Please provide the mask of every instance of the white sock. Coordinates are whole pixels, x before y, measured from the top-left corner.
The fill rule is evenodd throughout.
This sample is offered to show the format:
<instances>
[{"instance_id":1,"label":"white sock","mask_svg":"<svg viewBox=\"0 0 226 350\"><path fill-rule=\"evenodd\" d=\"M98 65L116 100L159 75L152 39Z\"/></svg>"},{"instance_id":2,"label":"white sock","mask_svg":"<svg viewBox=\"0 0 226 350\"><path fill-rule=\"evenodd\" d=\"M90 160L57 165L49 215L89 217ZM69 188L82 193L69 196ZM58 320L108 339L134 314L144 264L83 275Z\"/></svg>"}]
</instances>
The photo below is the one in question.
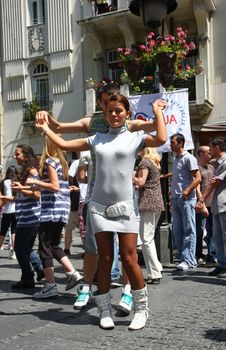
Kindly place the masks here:
<instances>
[{"instance_id":1,"label":"white sock","mask_svg":"<svg viewBox=\"0 0 226 350\"><path fill-rule=\"evenodd\" d=\"M45 282L50 286L55 286L57 284L55 283Z\"/></svg>"},{"instance_id":2,"label":"white sock","mask_svg":"<svg viewBox=\"0 0 226 350\"><path fill-rule=\"evenodd\" d=\"M124 293L130 295L131 293L131 285L130 284L126 284L123 289Z\"/></svg>"},{"instance_id":3,"label":"white sock","mask_svg":"<svg viewBox=\"0 0 226 350\"><path fill-rule=\"evenodd\" d=\"M66 272L66 275L69 276L73 275L75 272L75 270L74 270L70 272Z\"/></svg>"},{"instance_id":4,"label":"white sock","mask_svg":"<svg viewBox=\"0 0 226 350\"><path fill-rule=\"evenodd\" d=\"M88 284L83 284L82 286L82 290L87 293L89 292L91 288L90 287Z\"/></svg>"}]
</instances>

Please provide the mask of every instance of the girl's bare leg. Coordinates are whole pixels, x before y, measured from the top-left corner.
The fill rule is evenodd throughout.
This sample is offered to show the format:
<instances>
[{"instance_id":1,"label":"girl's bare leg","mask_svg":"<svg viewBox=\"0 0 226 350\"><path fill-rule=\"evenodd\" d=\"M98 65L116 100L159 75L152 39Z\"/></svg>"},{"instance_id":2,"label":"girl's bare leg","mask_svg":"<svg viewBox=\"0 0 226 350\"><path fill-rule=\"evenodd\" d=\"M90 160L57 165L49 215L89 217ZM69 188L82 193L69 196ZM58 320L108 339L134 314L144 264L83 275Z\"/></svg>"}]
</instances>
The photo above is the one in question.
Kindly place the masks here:
<instances>
[{"instance_id":1,"label":"girl's bare leg","mask_svg":"<svg viewBox=\"0 0 226 350\"><path fill-rule=\"evenodd\" d=\"M111 279L111 271L113 260L114 254L113 237L113 233L111 232L100 232L95 234L95 237L98 249L98 257L97 270L98 290L99 294L104 294L109 292Z\"/></svg>"},{"instance_id":2,"label":"girl's bare leg","mask_svg":"<svg viewBox=\"0 0 226 350\"><path fill-rule=\"evenodd\" d=\"M85 253L83 265L84 281L84 282L90 285L92 285L95 276L96 270L97 272L97 267L98 255L94 253L86 252Z\"/></svg>"},{"instance_id":3,"label":"girl's bare leg","mask_svg":"<svg viewBox=\"0 0 226 350\"><path fill-rule=\"evenodd\" d=\"M121 233L117 236L119 236L119 250L123 266L128 276L131 286L133 290L138 290L142 289L145 286L143 274L139 265L137 261L137 234L133 233Z\"/></svg>"},{"instance_id":4,"label":"girl's bare leg","mask_svg":"<svg viewBox=\"0 0 226 350\"><path fill-rule=\"evenodd\" d=\"M126 286L124 285L130 284L130 282L128 276L124 267L123 264L121 264L122 274L123 285Z\"/></svg>"}]
</instances>

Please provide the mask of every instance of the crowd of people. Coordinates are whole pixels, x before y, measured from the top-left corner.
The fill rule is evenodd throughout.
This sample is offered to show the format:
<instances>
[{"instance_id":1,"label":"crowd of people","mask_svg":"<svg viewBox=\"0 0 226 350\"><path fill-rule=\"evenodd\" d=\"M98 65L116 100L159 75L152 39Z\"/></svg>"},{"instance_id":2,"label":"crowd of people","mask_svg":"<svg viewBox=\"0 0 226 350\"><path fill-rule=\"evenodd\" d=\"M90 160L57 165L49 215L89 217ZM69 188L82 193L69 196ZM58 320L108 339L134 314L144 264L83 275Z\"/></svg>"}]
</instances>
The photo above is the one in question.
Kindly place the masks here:
<instances>
[{"instance_id":1,"label":"crowd of people","mask_svg":"<svg viewBox=\"0 0 226 350\"><path fill-rule=\"evenodd\" d=\"M74 309L82 309L94 298L100 313L100 328L111 329L115 327L111 311L111 286L121 279L118 261L121 256L122 292L118 308L128 315L133 308L134 314L129 330L137 330L144 327L148 318L148 294L147 285L161 283L163 267L158 257L155 244L155 232L161 213L165 210L161 187L161 157L155 148L165 143L167 138L163 112L167 104L162 100L153 101L152 107L155 123L129 119L131 115L128 99L119 93L118 88L112 84L101 87L96 99L104 114L83 118L73 123L60 123L44 111L38 112L36 118L36 127L41 130L44 137L43 152L39 163L31 147L24 145L17 145L14 156L20 168L12 166L8 168L0 186L1 194L0 198L3 209L0 237L1 247L7 233L11 229L12 242L10 256L16 256L21 272L20 280L12 285L12 289L35 288L34 271L38 281L45 281L42 289L32 295L36 300L58 297L58 292L54 277L54 258L60 263L66 272L67 280L65 291L78 285ZM209 146L199 146L196 157L184 149L185 139L182 134L178 133L170 136L171 148L175 155L172 166L171 184L172 242L178 253L179 263L175 266L179 270L188 270L210 262L216 265L210 276L226 277L226 233L225 226L226 210L224 198L226 194L226 141L222 136L212 140ZM83 263L83 276L74 268L70 260L71 254L72 232L76 226L80 228L81 238L84 250ZM84 132L88 134L87 138L66 141L57 134L66 132L71 133ZM145 279L137 258L137 245L138 237L141 243L147 276ZM69 168L63 151L77 152L79 159L73 162ZM203 254L203 240L207 243L208 255ZM97 282L97 290L93 296L92 288L95 278ZM63 231L65 239L65 249L60 248ZM38 252L33 249L34 243L38 236ZM139 156L140 161L135 168L135 163ZM157 132L153 135L149 133L153 130Z\"/></svg>"}]
</instances>

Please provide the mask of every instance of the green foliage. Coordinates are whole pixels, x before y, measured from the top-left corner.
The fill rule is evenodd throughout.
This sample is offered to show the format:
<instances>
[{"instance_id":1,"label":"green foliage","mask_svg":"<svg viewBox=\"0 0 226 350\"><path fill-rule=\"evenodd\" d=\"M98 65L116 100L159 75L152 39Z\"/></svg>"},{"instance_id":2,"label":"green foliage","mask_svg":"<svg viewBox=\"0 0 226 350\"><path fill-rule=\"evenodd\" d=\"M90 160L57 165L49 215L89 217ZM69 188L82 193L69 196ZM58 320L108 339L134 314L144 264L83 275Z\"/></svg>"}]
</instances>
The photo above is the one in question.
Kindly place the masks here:
<instances>
[{"instance_id":1,"label":"green foliage","mask_svg":"<svg viewBox=\"0 0 226 350\"><path fill-rule=\"evenodd\" d=\"M28 102L23 104L23 122L34 122L36 117L36 113L39 111L44 109L42 105L36 100L38 99L34 98L33 97L32 102ZM51 108L48 108L48 113L52 114L51 113Z\"/></svg>"}]
</instances>

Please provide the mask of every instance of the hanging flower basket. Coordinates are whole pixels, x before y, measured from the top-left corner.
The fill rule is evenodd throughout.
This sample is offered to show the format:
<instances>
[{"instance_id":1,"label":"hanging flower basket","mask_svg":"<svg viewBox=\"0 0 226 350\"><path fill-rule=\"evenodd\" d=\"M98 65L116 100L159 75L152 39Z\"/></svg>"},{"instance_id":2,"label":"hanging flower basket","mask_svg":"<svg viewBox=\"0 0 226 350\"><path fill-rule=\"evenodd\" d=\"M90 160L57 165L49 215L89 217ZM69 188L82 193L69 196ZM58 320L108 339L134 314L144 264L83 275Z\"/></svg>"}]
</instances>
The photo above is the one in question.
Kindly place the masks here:
<instances>
[{"instance_id":1,"label":"hanging flower basket","mask_svg":"<svg viewBox=\"0 0 226 350\"><path fill-rule=\"evenodd\" d=\"M180 27L178 27L175 35L169 34L162 37L153 32L150 32L147 37L145 43L137 42L131 45L131 48L118 48L118 57L119 61L125 68L130 79L134 82L150 74L151 73L146 73L145 69L135 67L136 64L138 66L148 64L153 65L153 70L156 62L159 68L159 73L160 81L165 88L170 86L174 76L177 78L185 80L200 73L200 65L198 61L192 66L186 65L185 68L183 63L188 54L193 55L197 50L196 46L193 42L189 42L187 38L187 32ZM131 62L139 61L136 63L129 63Z\"/></svg>"},{"instance_id":2,"label":"hanging flower basket","mask_svg":"<svg viewBox=\"0 0 226 350\"><path fill-rule=\"evenodd\" d=\"M164 88L168 88L171 84L174 78L175 68L175 64L177 56L177 54L173 52L163 52L156 55L156 62L158 66L159 70L159 78L160 82Z\"/></svg>"},{"instance_id":3,"label":"hanging flower basket","mask_svg":"<svg viewBox=\"0 0 226 350\"><path fill-rule=\"evenodd\" d=\"M135 60L133 61L128 61L124 63L124 66L129 78L132 82L135 82L141 79L142 77L142 75L144 64L142 61Z\"/></svg>"}]
</instances>

